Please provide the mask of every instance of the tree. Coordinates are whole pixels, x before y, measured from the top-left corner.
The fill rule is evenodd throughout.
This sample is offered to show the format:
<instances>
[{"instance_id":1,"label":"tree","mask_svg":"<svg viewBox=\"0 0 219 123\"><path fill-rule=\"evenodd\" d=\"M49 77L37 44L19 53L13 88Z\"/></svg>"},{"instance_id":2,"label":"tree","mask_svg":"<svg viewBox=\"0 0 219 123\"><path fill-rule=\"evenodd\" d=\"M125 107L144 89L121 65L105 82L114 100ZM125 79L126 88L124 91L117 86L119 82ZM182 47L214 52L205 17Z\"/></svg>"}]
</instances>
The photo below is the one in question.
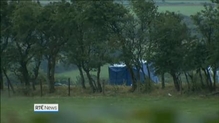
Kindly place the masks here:
<instances>
[{"instance_id":1,"label":"tree","mask_svg":"<svg viewBox=\"0 0 219 123\"><path fill-rule=\"evenodd\" d=\"M182 24L182 18L177 14L170 12L166 12L164 13L160 13L156 22L153 34L158 37L159 37L153 44L154 49L153 62L156 66L157 70L170 73L173 79L174 84L177 91L180 91L180 78L179 78L182 71L183 64L183 60L185 48L183 44L184 44L189 35L187 27L183 22Z\"/></svg>"},{"instance_id":2,"label":"tree","mask_svg":"<svg viewBox=\"0 0 219 123\"><path fill-rule=\"evenodd\" d=\"M84 60L86 61L86 66L91 68L96 68L97 70L97 90L102 93L102 89L100 79L101 66L102 66L107 63L110 56L110 52L111 48L110 48L109 44L111 44L111 38L113 35L113 33L110 27L110 24L115 22L119 20L122 14L124 14L123 11L124 7L120 6L119 4L115 3L111 0L112 1L94 1L91 3L91 7L89 9L87 17L88 17L88 22L87 22L90 26L90 27L86 36L88 41L86 44L90 45L89 50L90 48L90 54L86 56L88 56L88 60ZM92 44L88 44L91 40ZM86 68L84 69L86 73Z\"/></svg>"},{"instance_id":3,"label":"tree","mask_svg":"<svg viewBox=\"0 0 219 123\"><path fill-rule=\"evenodd\" d=\"M206 80L207 85L210 91L211 91L215 90L216 82L215 76L216 78L216 72L219 67L218 58L218 38L219 28L218 24L219 18L219 9L215 7L211 4L204 4L205 10L201 10L203 11L197 13L196 15L192 16L193 20L197 26L198 27L197 29L198 31L201 35L200 41L203 45L204 43L206 55L204 61L201 61L205 64L202 67L207 79ZM214 68L213 69L214 77L213 81L211 80L211 76L208 69L210 67Z\"/></svg>"},{"instance_id":4,"label":"tree","mask_svg":"<svg viewBox=\"0 0 219 123\"><path fill-rule=\"evenodd\" d=\"M0 16L1 22L1 31L0 35L1 33L0 46L0 90L3 90L4 86L3 77L3 73L2 68L3 70L2 66L3 66L2 62L3 58L2 60L2 55L6 48L8 43L8 39L9 37L7 33L9 29L10 25L9 24L10 19L9 21L9 16L8 12L9 6L7 2L8 1L1 1L1 7L0 12L1 18Z\"/></svg>"},{"instance_id":5,"label":"tree","mask_svg":"<svg viewBox=\"0 0 219 123\"><path fill-rule=\"evenodd\" d=\"M10 87L14 94L15 92L15 91L10 79L8 72L9 71L18 65L18 64L14 59L15 53L12 52L14 52L14 48L11 42L10 41L9 39L8 41L7 48L5 49L1 56L4 60L2 62L2 71L6 79L8 87Z\"/></svg>"},{"instance_id":6,"label":"tree","mask_svg":"<svg viewBox=\"0 0 219 123\"><path fill-rule=\"evenodd\" d=\"M135 50L134 54L135 58L135 66L137 69L139 75L140 70L144 71L143 70L141 60L146 59L147 61L146 67L147 65L148 80L146 83L146 91L149 91L151 88L151 82L150 67L149 67L152 51L152 45L153 39L151 35L153 26L154 26L153 23L157 14L157 6L155 6L155 3L151 0L146 1L144 0L136 1L132 0L132 2L133 10L136 15L138 25L135 27L137 31L137 34L135 38L136 42L134 44ZM145 81L147 77L145 75Z\"/></svg>"},{"instance_id":7,"label":"tree","mask_svg":"<svg viewBox=\"0 0 219 123\"><path fill-rule=\"evenodd\" d=\"M134 73L133 69L133 65L135 62L134 54L136 49L135 44L137 42L136 39L137 34L136 33L136 21L132 15L127 15L125 22L122 24L124 24L124 28L122 30L122 34L118 36L120 36L119 44L117 45L121 46L121 47L122 54L120 56L121 62L122 60L125 64L127 68L130 73L132 81L132 87L131 92L134 92L136 90L137 86L137 79Z\"/></svg>"},{"instance_id":8,"label":"tree","mask_svg":"<svg viewBox=\"0 0 219 123\"><path fill-rule=\"evenodd\" d=\"M7 13L0 14L4 16L4 17L0 19L4 19L3 20L1 27L7 27L2 32L3 36L1 36L1 46L5 47L4 48L1 52L3 54L5 49L8 44L10 44L10 49L12 50L7 50L7 53L14 58L9 60L12 60L14 64L16 62L20 64L20 72L22 73L24 82L25 81L25 86L29 86L28 72L27 68L28 62L31 58L32 56L31 52L32 54L31 46L33 46L34 42L34 37L33 35L35 27L36 22L34 20L37 15L38 14L34 13L34 9L37 9L38 6L36 6L30 2L22 3L18 3L11 1L13 2L7 2L8 6L6 7ZM3 69L1 66L1 70L4 70L7 80L6 70L9 69L5 66L9 66L9 61L8 63L4 61L4 64L5 62ZM8 54L2 55L6 57L4 59L4 60L9 59L6 56Z\"/></svg>"},{"instance_id":9,"label":"tree","mask_svg":"<svg viewBox=\"0 0 219 123\"><path fill-rule=\"evenodd\" d=\"M12 36L11 32L12 26L11 17L12 19L12 14L15 9L15 4L12 2L8 2L4 0L5 1L1 1L1 7L0 11L1 17L1 31L0 36L1 34L0 45L0 89L3 89L4 85L3 78L3 66L8 66L5 64L4 63L10 62L8 61L5 62L6 58L4 57L7 56L6 51L9 44L11 40Z\"/></svg>"},{"instance_id":10,"label":"tree","mask_svg":"<svg viewBox=\"0 0 219 123\"><path fill-rule=\"evenodd\" d=\"M11 39L15 52L14 57L17 57L18 59L14 60L20 64L19 70L22 75L23 80L28 90L29 90L30 84L30 79L29 72L27 67L29 63L29 62L37 51L35 51L34 47L37 41L36 32L36 27L38 23L37 20L38 16L40 12L40 6L37 4L30 2L19 2L16 6L16 8L12 16L12 33L13 35Z\"/></svg>"},{"instance_id":11,"label":"tree","mask_svg":"<svg viewBox=\"0 0 219 123\"><path fill-rule=\"evenodd\" d=\"M54 82L55 80L54 76L55 74L55 69L57 58L57 57L61 52L62 47L67 43L69 36L69 32L68 23L65 21L68 21L68 15L67 15L69 8L70 4L64 1L63 1L61 2L57 2L51 3L45 6L43 9L39 20L40 24L38 28L38 30L40 33L40 39L42 43L41 43L43 47L44 51L44 56L48 62L47 75L49 87L49 92L51 93L55 92Z\"/></svg>"},{"instance_id":12,"label":"tree","mask_svg":"<svg viewBox=\"0 0 219 123\"><path fill-rule=\"evenodd\" d=\"M102 89L100 79L101 66L107 63L111 49L110 45L112 41L112 36L114 33L110 25L118 21L122 13L120 10L122 6L118 4L113 3L113 1L91 1L87 2L83 1L79 1L73 0L72 6L74 9L75 13L71 13L75 16L74 20L75 26L75 31L72 32L73 35L69 42L67 53L68 59L74 64L76 64L79 69L82 80L82 87L86 88L85 87L84 82L83 76L84 78L83 71L84 71L89 80L89 83L93 92L100 91L101 93ZM92 78L90 73L92 69L97 69L97 77L96 81Z\"/></svg>"},{"instance_id":13,"label":"tree","mask_svg":"<svg viewBox=\"0 0 219 123\"><path fill-rule=\"evenodd\" d=\"M109 24L110 28L112 31L113 38L110 39L110 46L114 53L118 53L117 59L114 59L115 61L124 62L129 71L131 75L132 81L132 87L131 92L134 92L137 87L137 82L136 78L134 74L133 68L134 58L135 47L133 47L136 41L136 26L137 26L136 22L137 22L133 15L129 12L130 11L122 6L123 5L117 4L117 7L114 9L121 13L116 14L118 18L113 21L112 20Z\"/></svg>"},{"instance_id":14,"label":"tree","mask_svg":"<svg viewBox=\"0 0 219 123\"><path fill-rule=\"evenodd\" d=\"M69 65L73 64L77 66L80 73L82 88L85 89L86 89L85 83L85 79L82 66L83 60L83 52L85 47L84 42L84 30L87 30L83 28L84 24L84 21L83 20L85 16L83 16L83 12L85 8L81 6L85 4L84 3L83 1L71 1L73 2L70 7L71 12L68 13L70 23L69 26L69 27L73 29L70 32L71 34L69 39L67 45L64 46L64 53L67 58L66 61Z\"/></svg>"},{"instance_id":15,"label":"tree","mask_svg":"<svg viewBox=\"0 0 219 123\"><path fill-rule=\"evenodd\" d=\"M15 5L13 2L1 1L1 29L0 50L0 77L1 89L3 89L4 83L6 83L3 79L3 75L5 76L7 83L14 93L15 93L15 91L8 75L7 72L12 66L15 60L14 61L13 52L11 41L12 43L12 33L11 35L12 29L12 20L11 22L12 15L15 9Z\"/></svg>"}]
</instances>

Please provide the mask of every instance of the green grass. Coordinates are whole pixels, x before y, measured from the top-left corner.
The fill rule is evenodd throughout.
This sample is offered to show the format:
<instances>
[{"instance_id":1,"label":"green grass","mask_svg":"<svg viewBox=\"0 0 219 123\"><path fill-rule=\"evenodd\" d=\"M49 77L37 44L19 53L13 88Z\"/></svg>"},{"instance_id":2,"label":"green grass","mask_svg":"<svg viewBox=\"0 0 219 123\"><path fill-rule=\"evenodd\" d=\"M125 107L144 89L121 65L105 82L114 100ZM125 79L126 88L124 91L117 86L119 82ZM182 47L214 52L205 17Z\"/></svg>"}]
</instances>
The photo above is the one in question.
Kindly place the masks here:
<instances>
[{"instance_id":1,"label":"green grass","mask_svg":"<svg viewBox=\"0 0 219 123\"><path fill-rule=\"evenodd\" d=\"M149 119L152 117L153 112L159 111L157 115L162 112L167 113L173 109L173 114L182 114L183 120L194 119L190 122L185 121L183 122L190 123L197 123L193 121L198 118L203 118L203 116L214 115L219 111L219 102L218 97L214 98L203 98L181 97L162 97L140 96L129 96L125 97L117 96L112 97L96 96L87 96L85 97L51 97L37 98L19 97L10 98L2 97L1 102L1 123L12 123L7 121L9 119L16 119L13 123L37 123L30 120L34 117L37 120L42 120L46 116L51 116L56 119L54 123L58 123L58 121L65 123L70 120L74 123L74 120L87 120L92 121L95 123L99 120L102 119L101 123L108 123L112 122L125 123L127 122L132 123L132 122L136 123L138 119L144 118L144 120ZM60 112L57 114L37 114L33 112L33 107L34 103L58 103ZM157 116L164 119L168 117L161 117ZM37 122L40 123L47 123L42 121L43 122ZM79 121L75 121L76 123L80 123ZM19 122L20 119L23 122ZM17 115L18 119L15 118Z\"/></svg>"},{"instance_id":2,"label":"green grass","mask_svg":"<svg viewBox=\"0 0 219 123\"><path fill-rule=\"evenodd\" d=\"M162 12L169 11L174 12L178 12L182 14L186 15L190 16L188 15L193 15L197 13L198 12L199 12L205 8L202 6L185 6L181 5L183 6L160 6L158 7L158 11Z\"/></svg>"}]
</instances>

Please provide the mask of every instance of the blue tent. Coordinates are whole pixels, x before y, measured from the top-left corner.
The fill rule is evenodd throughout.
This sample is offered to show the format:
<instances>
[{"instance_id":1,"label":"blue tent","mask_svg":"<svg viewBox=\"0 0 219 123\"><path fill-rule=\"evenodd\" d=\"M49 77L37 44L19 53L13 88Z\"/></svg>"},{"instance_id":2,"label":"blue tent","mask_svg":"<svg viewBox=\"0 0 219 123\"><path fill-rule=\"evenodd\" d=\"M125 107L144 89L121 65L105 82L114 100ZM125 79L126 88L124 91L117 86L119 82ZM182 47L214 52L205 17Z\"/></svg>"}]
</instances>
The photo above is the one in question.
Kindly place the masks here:
<instances>
[{"instance_id":1,"label":"blue tent","mask_svg":"<svg viewBox=\"0 0 219 123\"><path fill-rule=\"evenodd\" d=\"M109 78L110 84L114 85L118 85L127 84L125 85L129 86L133 83L132 82L131 76L129 71L125 65L116 65L112 66L109 66ZM148 72L146 64L144 64L146 63L142 64L143 69L143 73L141 69L140 71L140 78L141 82L144 82L144 73L147 77L148 76ZM159 81L158 77L155 75L153 69L152 70L152 65L148 65L151 67L149 68L150 72L151 80L156 83L160 82ZM136 77L137 79L137 73L138 73L136 68L133 67L133 70Z\"/></svg>"},{"instance_id":2,"label":"blue tent","mask_svg":"<svg viewBox=\"0 0 219 123\"><path fill-rule=\"evenodd\" d=\"M219 68L217 68L216 71L216 82L219 83Z\"/></svg>"},{"instance_id":3,"label":"blue tent","mask_svg":"<svg viewBox=\"0 0 219 123\"><path fill-rule=\"evenodd\" d=\"M216 80L219 84L219 71L217 71L216 79L218 80Z\"/></svg>"}]
</instances>

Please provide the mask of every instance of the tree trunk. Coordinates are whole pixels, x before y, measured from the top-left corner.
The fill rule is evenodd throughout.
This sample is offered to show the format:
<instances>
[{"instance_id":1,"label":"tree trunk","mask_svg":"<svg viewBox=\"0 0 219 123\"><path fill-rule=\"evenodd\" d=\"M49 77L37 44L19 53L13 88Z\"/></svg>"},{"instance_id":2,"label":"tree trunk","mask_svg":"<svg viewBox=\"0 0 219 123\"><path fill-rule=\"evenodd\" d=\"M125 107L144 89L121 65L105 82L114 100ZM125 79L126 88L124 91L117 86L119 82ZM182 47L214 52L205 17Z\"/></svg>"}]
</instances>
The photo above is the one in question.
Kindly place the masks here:
<instances>
[{"instance_id":1,"label":"tree trunk","mask_svg":"<svg viewBox=\"0 0 219 123\"><path fill-rule=\"evenodd\" d=\"M33 90L36 90L35 85L36 81L34 79L32 82L32 86Z\"/></svg>"},{"instance_id":2,"label":"tree trunk","mask_svg":"<svg viewBox=\"0 0 219 123\"><path fill-rule=\"evenodd\" d=\"M70 78L68 78L68 96L70 96Z\"/></svg>"},{"instance_id":3,"label":"tree trunk","mask_svg":"<svg viewBox=\"0 0 219 123\"><path fill-rule=\"evenodd\" d=\"M213 88L212 84L213 85L211 78L210 72L207 70L207 76L209 83L209 89L211 93L213 90L212 86Z\"/></svg>"},{"instance_id":4,"label":"tree trunk","mask_svg":"<svg viewBox=\"0 0 219 123\"><path fill-rule=\"evenodd\" d=\"M162 73L161 76L162 88L163 90L165 87L165 78L164 74L166 73Z\"/></svg>"},{"instance_id":5,"label":"tree trunk","mask_svg":"<svg viewBox=\"0 0 219 123\"><path fill-rule=\"evenodd\" d=\"M95 82L92 81L94 81L90 74L90 69L85 67L85 63L83 61L82 63L82 67L86 74L89 81L89 84L94 94L96 90L96 87Z\"/></svg>"},{"instance_id":6,"label":"tree trunk","mask_svg":"<svg viewBox=\"0 0 219 123\"><path fill-rule=\"evenodd\" d=\"M190 90L190 84L187 73L185 72L184 74L186 78L186 81L188 86L188 90Z\"/></svg>"},{"instance_id":7,"label":"tree trunk","mask_svg":"<svg viewBox=\"0 0 219 123\"><path fill-rule=\"evenodd\" d=\"M202 74L200 69L198 70L199 74L201 81L200 79L201 83L202 88L206 87L205 86L203 80Z\"/></svg>"},{"instance_id":8,"label":"tree trunk","mask_svg":"<svg viewBox=\"0 0 219 123\"><path fill-rule=\"evenodd\" d=\"M13 86L7 74L7 71L4 69L2 70L6 78L8 83L8 87L10 87L11 88L13 93L15 93Z\"/></svg>"},{"instance_id":9,"label":"tree trunk","mask_svg":"<svg viewBox=\"0 0 219 123\"><path fill-rule=\"evenodd\" d=\"M22 61L20 62L21 68L21 72L23 76L23 79L25 83L25 85L27 88L28 90L30 86L30 82L29 79L30 81L29 73L27 67L27 62Z\"/></svg>"},{"instance_id":10,"label":"tree trunk","mask_svg":"<svg viewBox=\"0 0 219 123\"><path fill-rule=\"evenodd\" d=\"M147 56L149 60L150 59L151 53L152 44L152 40L153 40L151 36L151 28L150 23L149 21L147 25L149 29L149 44ZM148 75L148 83L145 84L148 84L148 88L150 92L152 87L151 86L151 76L149 63L148 60L146 64Z\"/></svg>"},{"instance_id":11,"label":"tree trunk","mask_svg":"<svg viewBox=\"0 0 219 123\"><path fill-rule=\"evenodd\" d=\"M40 2L41 1L37 0L37 3L40 4Z\"/></svg>"},{"instance_id":12,"label":"tree trunk","mask_svg":"<svg viewBox=\"0 0 219 123\"><path fill-rule=\"evenodd\" d=\"M132 67L128 64L126 64L127 67L131 75L132 83L132 87L131 92L134 92L136 90L137 86L136 78L133 71Z\"/></svg>"},{"instance_id":13,"label":"tree trunk","mask_svg":"<svg viewBox=\"0 0 219 123\"><path fill-rule=\"evenodd\" d=\"M181 96L182 94L183 86L182 88L183 84L182 86L182 80L180 75L178 75L177 79L178 77L178 81L180 86L180 90Z\"/></svg>"},{"instance_id":14,"label":"tree trunk","mask_svg":"<svg viewBox=\"0 0 219 123\"><path fill-rule=\"evenodd\" d=\"M56 58L53 56L49 56L48 63L48 69L47 73L49 84L49 93L54 93L55 91L54 83L55 79L54 77L55 73L55 62Z\"/></svg>"},{"instance_id":15,"label":"tree trunk","mask_svg":"<svg viewBox=\"0 0 219 123\"><path fill-rule=\"evenodd\" d=\"M33 90L36 90L35 85L39 74L39 70L41 62L39 59L36 64L34 70L33 68L34 76L32 83L32 86Z\"/></svg>"},{"instance_id":16,"label":"tree trunk","mask_svg":"<svg viewBox=\"0 0 219 123\"><path fill-rule=\"evenodd\" d=\"M92 82L94 86L95 90L97 90L97 86L95 80L91 77Z\"/></svg>"},{"instance_id":17,"label":"tree trunk","mask_svg":"<svg viewBox=\"0 0 219 123\"><path fill-rule=\"evenodd\" d=\"M102 92L102 87L100 82L100 78L101 66L99 64L97 72L97 83L99 92Z\"/></svg>"},{"instance_id":18,"label":"tree trunk","mask_svg":"<svg viewBox=\"0 0 219 123\"><path fill-rule=\"evenodd\" d=\"M140 63L139 60L140 59L136 60L135 68L136 70L136 75L134 72L135 78L136 76L136 80L137 84L136 82L138 88L136 88L138 92L139 91L140 92L141 81L141 77L140 73L142 69L140 68L142 68L139 63Z\"/></svg>"},{"instance_id":19,"label":"tree trunk","mask_svg":"<svg viewBox=\"0 0 219 123\"><path fill-rule=\"evenodd\" d=\"M89 81L89 84L93 92L94 94L96 90L96 89L93 83L93 80L91 76L89 71L87 70L85 70L87 76Z\"/></svg>"},{"instance_id":20,"label":"tree trunk","mask_svg":"<svg viewBox=\"0 0 219 123\"><path fill-rule=\"evenodd\" d=\"M102 83L102 90L104 96L105 94L105 80L103 80Z\"/></svg>"},{"instance_id":21,"label":"tree trunk","mask_svg":"<svg viewBox=\"0 0 219 123\"><path fill-rule=\"evenodd\" d=\"M85 80L82 68L81 66L77 65L78 68L80 73L81 79L82 88L85 89L86 89L85 82Z\"/></svg>"},{"instance_id":22,"label":"tree trunk","mask_svg":"<svg viewBox=\"0 0 219 123\"><path fill-rule=\"evenodd\" d=\"M148 63L146 64L148 75L149 82L148 80L148 83L150 89L151 87L151 80L150 69Z\"/></svg>"},{"instance_id":23,"label":"tree trunk","mask_svg":"<svg viewBox=\"0 0 219 123\"><path fill-rule=\"evenodd\" d=\"M3 90L4 88L3 76L2 65L2 58L0 54L0 90Z\"/></svg>"},{"instance_id":24,"label":"tree trunk","mask_svg":"<svg viewBox=\"0 0 219 123\"><path fill-rule=\"evenodd\" d=\"M208 89L210 86L210 85L207 72L206 71L203 67L202 69L204 72L206 78L206 82Z\"/></svg>"},{"instance_id":25,"label":"tree trunk","mask_svg":"<svg viewBox=\"0 0 219 123\"><path fill-rule=\"evenodd\" d=\"M171 72L171 75L173 79L175 88L178 92L180 91L180 87L178 77L176 74L177 73Z\"/></svg>"},{"instance_id":26,"label":"tree trunk","mask_svg":"<svg viewBox=\"0 0 219 123\"><path fill-rule=\"evenodd\" d=\"M191 90L194 91L195 91L195 87L194 76L193 74L189 74L188 72L188 75L191 81L192 87L191 85Z\"/></svg>"},{"instance_id":27,"label":"tree trunk","mask_svg":"<svg viewBox=\"0 0 219 123\"><path fill-rule=\"evenodd\" d=\"M136 67L136 71L137 71L137 80L139 82L141 81L140 72L141 71L140 65L136 65L135 67ZM143 69L142 69L143 70ZM142 72L143 72L143 71Z\"/></svg>"},{"instance_id":28,"label":"tree trunk","mask_svg":"<svg viewBox=\"0 0 219 123\"><path fill-rule=\"evenodd\" d=\"M42 84L42 80L40 80L40 92L41 98L43 95Z\"/></svg>"},{"instance_id":29,"label":"tree trunk","mask_svg":"<svg viewBox=\"0 0 219 123\"><path fill-rule=\"evenodd\" d=\"M216 79L217 75L216 77L217 71L215 68L213 71L213 83L214 81L213 85L213 89L215 92L216 88L216 81L217 83Z\"/></svg>"}]
</instances>

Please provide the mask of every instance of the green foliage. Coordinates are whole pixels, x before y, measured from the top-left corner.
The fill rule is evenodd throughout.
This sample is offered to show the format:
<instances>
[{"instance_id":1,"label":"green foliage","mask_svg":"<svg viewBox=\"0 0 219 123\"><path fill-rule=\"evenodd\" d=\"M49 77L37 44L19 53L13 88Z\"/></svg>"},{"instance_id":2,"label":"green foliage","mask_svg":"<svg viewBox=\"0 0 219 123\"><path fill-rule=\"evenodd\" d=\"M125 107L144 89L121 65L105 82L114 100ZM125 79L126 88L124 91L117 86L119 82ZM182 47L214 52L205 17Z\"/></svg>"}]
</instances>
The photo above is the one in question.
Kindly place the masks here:
<instances>
[{"instance_id":1,"label":"green foliage","mask_svg":"<svg viewBox=\"0 0 219 123\"><path fill-rule=\"evenodd\" d=\"M38 24L37 19L39 16L40 11L39 10L40 8L38 4L27 2L22 2L18 4L17 4L13 13L11 21L12 21L12 37L10 37L12 46L14 46L14 48L13 48L16 52L11 51L10 54L14 54L13 55L18 57L17 62L21 62L19 61L25 62L29 62L36 52L33 47L36 47L33 45L35 45L38 40L37 41L37 36L35 32L36 28L36 27Z\"/></svg>"},{"instance_id":2,"label":"green foliage","mask_svg":"<svg viewBox=\"0 0 219 123\"><path fill-rule=\"evenodd\" d=\"M188 30L185 24L182 23L182 20L179 14L168 12L164 12L166 13L160 13L156 22L154 30L154 36L158 35L159 33L160 37L155 38L154 49L155 52L153 56L153 60L158 68L158 70L161 69L161 71L169 72L173 71L178 72L180 72L183 65L183 58L185 50L183 43L187 39L189 35Z\"/></svg>"},{"instance_id":3,"label":"green foliage","mask_svg":"<svg viewBox=\"0 0 219 123\"><path fill-rule=\"evenodd\" d=\"M180 79L179 77L181 73L182 73L186 66L184 64L184 58L187 51L187 44L190 43L190 32L187 26L182 20L183 19L181 15L177 14L176 13L167 11L167 12L163 13L159 13L155 21L156 21L153 28L152 29L152 35L153 39L152 50L153 50L152 61L153 62L156 69L157 73L161 73L161 74L166 72L170 73L173 78L173 80L175 87L179 92L180 90Z\"/></svg>"},{"instance_id":4,"label":"green foliage","mask_svg":"<svg viewBox=\"0 0 219 123\"><path fill-rule=\"evenodd\" d=\"M218 41L219 29L218 23L219 19L219 10L218 5L215 4L215 6L210 4L211 5L206 4L204 5L205 9L193 16L192 17L194 22L197 27L197 30L201 35L198 42L197 43L199 46L202 45L202 48L200 49L195 49L200 51L193 51L195 52L199 52L201 51L203 55L202 56L198 56L198 54L196 54L198 57L200 62L198 62L199 66L205 69L207 69L207 67L211 66L214 72L214 74L217 72L215 72L219 67L219 62L218 64L219 56L218 51L219 45ZM212 81L209 76L208 74L207 77L207 84L210 89L211 92L213 87L214 89L216 81L214 80ZM214 85L210 84L213 83L214 83Z\"/></svg>"},{"instance_id":5,"label":"green foliage","mask_svg":"<svg viewBox=\"0 0 219 123\"><path fill-rule=\"evenodd\" d=\"M111 42L111 38L113 35L113 31L110 27L111 24L120 21L120 17L124 14L122 6L111 1L90 1L85 3L82 1L74 1L74 4L71 5L71 9L76 12L72 14L72 19L69 21L73 22L72 28L70 33L74 35L69 39L64 51L66 56L68 57L67 62L70 64L76 64L79 69L83 69L87 76L88 76L90 85L92 86L92 79L89 74L93 68L99 68L97 74L99 74L101 67L108 62L110 58L111 48L110 46ZM99 76L97 75L97 81L99 80ZM82 79L83 73L80 73ZM79 11L82 9L84 11Z\"/></svg>"}]
</instances>

